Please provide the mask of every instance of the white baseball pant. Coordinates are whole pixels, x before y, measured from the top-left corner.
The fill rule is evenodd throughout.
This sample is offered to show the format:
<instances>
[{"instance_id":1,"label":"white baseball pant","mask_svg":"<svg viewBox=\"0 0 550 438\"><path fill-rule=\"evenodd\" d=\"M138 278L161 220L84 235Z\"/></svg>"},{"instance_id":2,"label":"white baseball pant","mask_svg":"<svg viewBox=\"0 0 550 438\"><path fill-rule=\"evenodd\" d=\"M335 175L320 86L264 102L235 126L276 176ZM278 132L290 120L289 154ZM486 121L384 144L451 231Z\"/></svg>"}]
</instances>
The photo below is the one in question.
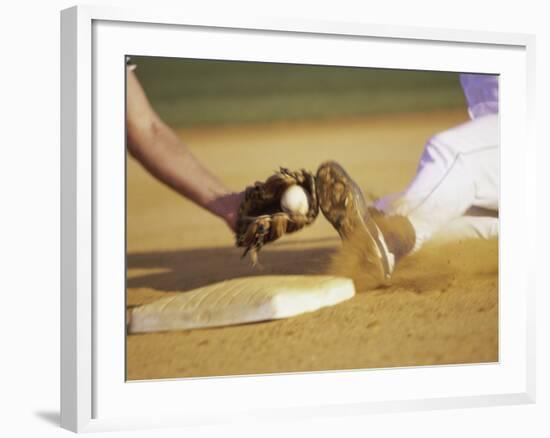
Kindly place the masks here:
<instances>
[{"instance_id":1,"label":"white baseball pant","mask_svg":"<svg viewBox=\"0 0 550 438\"><path fill-rule=\"evenodd\" d=\"M426 144L418 166L417 173L407 188L401 193L388 196L377 201L375 206L388 214L400 214L408 217L416 232L415 250L421 247L425 241L435 236L449 240L475 237L488 238L498 236L499 176L499 134L497 114L490 114L469 121L432 137Z\"/></svg>"}]
</instances>

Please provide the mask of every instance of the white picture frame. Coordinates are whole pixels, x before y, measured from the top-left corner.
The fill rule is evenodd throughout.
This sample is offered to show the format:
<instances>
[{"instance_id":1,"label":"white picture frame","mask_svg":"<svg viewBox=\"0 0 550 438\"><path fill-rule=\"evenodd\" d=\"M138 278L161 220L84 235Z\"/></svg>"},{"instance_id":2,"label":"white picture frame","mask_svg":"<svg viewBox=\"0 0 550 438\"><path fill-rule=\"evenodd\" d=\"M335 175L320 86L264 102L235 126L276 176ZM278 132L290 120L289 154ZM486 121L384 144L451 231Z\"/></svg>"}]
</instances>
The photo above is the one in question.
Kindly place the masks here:
<instances>
[{"instance_id":1,"label":"white picture frame","mask_svg":"<svg viewBox=\"0 0 550 438\"><path fill-rule=\"evenodd\" d=\"M510 207L534 202L535 191L534 92L534 35L332 22L238 16L195 15L192 11L133 10L104 7L80 6L61 11L61 24L61 426L75 432L217 423L252 419L295 418L322 415L342 415L526 403L535 401L534 278L535 216L527 209ZM110 63L123 61L123 53L232 59L330 63L397 68L463 70L501 74L502 196L500 263L500 361L496 364L353 371L126 383L120 361L125 330L123 322L124 283L120 281L124 232L120 201L124 195L123 166L124 95L123 76L110 76ZM372 47L372 60L350 61L351 52L363 44ZM108 124L102 122L104 100L100 93L108 93L114 101ZM120 142L121 147L97 154L98 144ZM192 48L169 41L193 38ZM105 206L115 210L108 224L104 219ZM519 156L510 145L519 143L523 145ZM185 389L187 402L177 397ZM287 391L298 387L291 400ZM302 58L305 48L310 54L308 59ZM222 32L227 45L219 43ZM107 289L120 291L106 294Z\"/></svg>"}]
</instances>

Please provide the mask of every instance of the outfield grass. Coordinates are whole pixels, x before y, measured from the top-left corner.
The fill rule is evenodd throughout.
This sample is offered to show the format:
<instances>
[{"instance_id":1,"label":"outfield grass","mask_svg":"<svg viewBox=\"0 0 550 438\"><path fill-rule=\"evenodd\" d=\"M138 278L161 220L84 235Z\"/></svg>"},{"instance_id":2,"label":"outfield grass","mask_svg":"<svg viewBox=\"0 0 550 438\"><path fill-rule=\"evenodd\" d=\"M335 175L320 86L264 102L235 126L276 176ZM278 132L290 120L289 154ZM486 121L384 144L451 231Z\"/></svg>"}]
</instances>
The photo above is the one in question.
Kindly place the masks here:
<instances>
[{"instance_id":1,"label":"outfield grass","mask_svg":"<svg viewBox=\"0 0 550 438\"><path fill-rule=\"evenodd\" d=\"M173 126L180 127L199 125L350 117L401 112L422 111L461 107L465 105L457 73L295 65L267 63L197 60L144 57L132 57L132 61L138 65L137 74L152 103L163 119Z\"/></svg>"}]
</instances>

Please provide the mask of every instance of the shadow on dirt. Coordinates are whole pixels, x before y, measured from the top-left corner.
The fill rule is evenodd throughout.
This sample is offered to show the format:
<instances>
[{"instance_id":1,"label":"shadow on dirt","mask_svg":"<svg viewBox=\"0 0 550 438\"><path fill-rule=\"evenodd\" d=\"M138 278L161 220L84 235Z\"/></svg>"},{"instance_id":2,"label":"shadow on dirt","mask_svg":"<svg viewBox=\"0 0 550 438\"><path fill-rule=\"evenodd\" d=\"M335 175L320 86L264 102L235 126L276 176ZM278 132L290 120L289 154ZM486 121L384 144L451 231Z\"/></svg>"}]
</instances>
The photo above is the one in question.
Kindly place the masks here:
<instances>
[{"instance_id":1,"label":"shadow on dirt","mask_svg":"<svg viewBox=\"0 0 550 438\"><path fill-rule=\"evenodd\" d=\"M252 267L248 257L241 258L242 249L233 247L201 248L183 250L140 253L132 253L127 255L127 266L129 270L138 269L162 271L136 276L130 276L127 280L127 289L146 288L161 291L185 291L216 282L239 277L265 275L289 275L306 274L313 275L326 273L330 259L338 246L338 239L325 239L318 241L309 241L305 244L315 243L316 248L303 248L304 243L278 244L264 249L260 252L258 265Z\"/></svg>"}]
</instances>

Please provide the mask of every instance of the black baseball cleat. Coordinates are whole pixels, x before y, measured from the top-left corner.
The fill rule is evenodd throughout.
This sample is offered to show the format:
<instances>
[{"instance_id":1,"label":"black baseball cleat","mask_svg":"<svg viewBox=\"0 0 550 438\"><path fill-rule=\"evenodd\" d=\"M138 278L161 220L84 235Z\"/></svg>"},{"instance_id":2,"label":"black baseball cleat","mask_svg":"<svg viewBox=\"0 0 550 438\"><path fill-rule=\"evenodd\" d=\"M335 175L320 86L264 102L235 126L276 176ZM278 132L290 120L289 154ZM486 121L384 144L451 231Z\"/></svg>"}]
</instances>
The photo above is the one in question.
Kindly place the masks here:
<instances>
[{"instance_id":1,"label":"black baseball cleat","mask_svg":"<svg viewBox=\"0 0 550 438\"><path fill-rule=\"evenodd\" d=\"M324 163L319 167L316 178L318 199L322 213L340 235L344 245L351 244L356 248L360 248L361 263L367 269L374 269L373 274L383 283L389 282L397 259L396 255L401 256L403 251L391 251L390 246L404 247L391 228L395 221L386 217L379 211L369 205L361 189L357 184L338 163L330 161ZM389 236L394 245L388 245L385 234ZM405 253L412 249L412 245L408 244ZM400 223L404 220L411 225L406 218L400 217ZM408 233L412 230L414 243L414 231L410 225Z\"/></svg>"}]
</instances>

